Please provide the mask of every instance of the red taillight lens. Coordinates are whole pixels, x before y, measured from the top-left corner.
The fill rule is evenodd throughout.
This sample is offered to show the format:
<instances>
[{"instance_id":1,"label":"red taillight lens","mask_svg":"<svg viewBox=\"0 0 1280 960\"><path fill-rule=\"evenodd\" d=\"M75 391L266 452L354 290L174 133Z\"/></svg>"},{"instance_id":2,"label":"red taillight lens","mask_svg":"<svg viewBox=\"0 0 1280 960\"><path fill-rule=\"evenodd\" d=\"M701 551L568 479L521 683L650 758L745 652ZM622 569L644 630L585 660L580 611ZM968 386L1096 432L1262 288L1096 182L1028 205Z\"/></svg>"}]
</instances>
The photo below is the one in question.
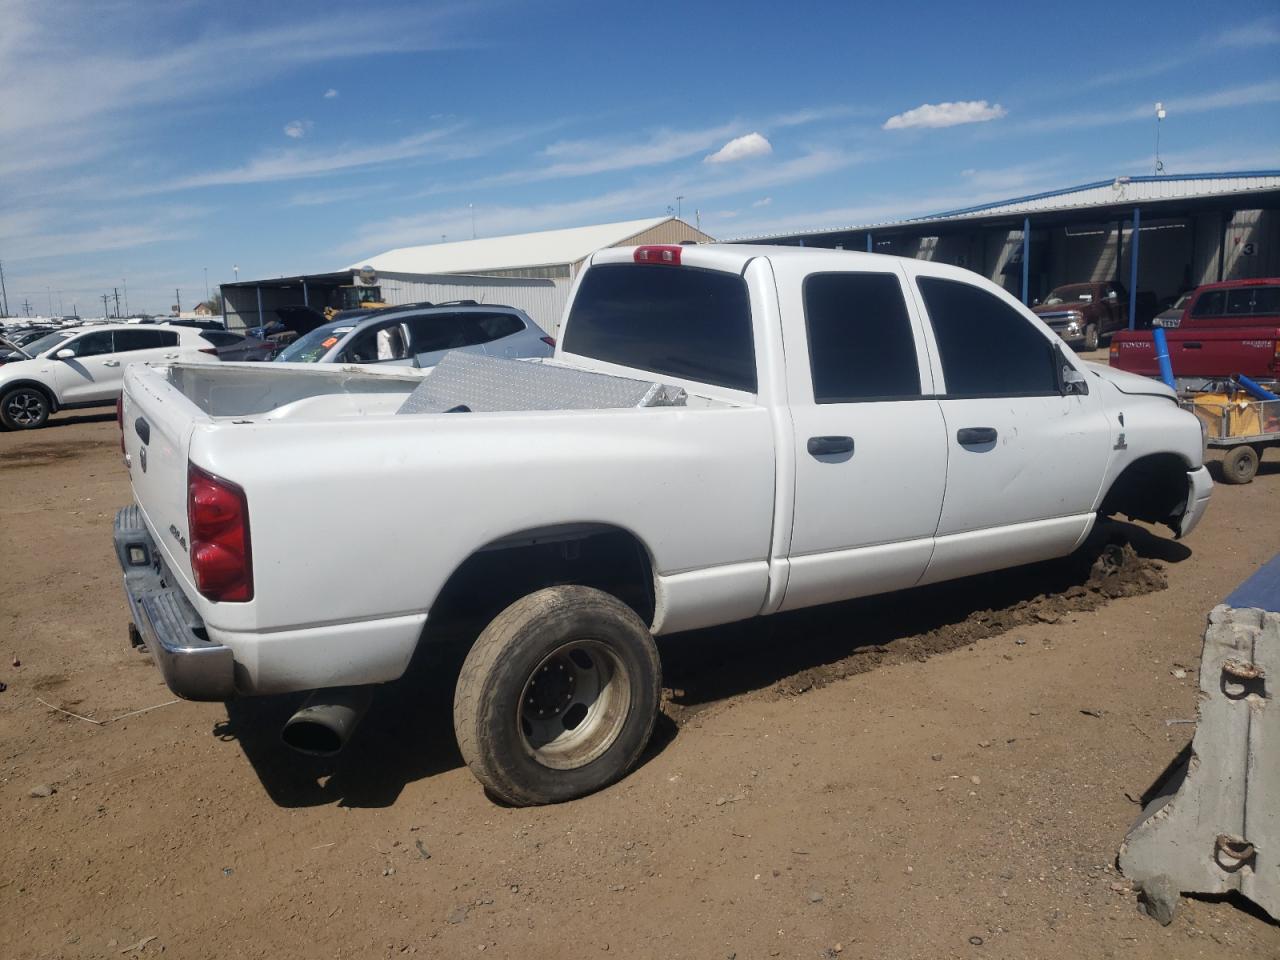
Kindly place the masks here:
<instances>
[{"instance_id":1,"label":"red taillight lens","mask_svg":"<svg viewBox=\"0 0 1280 960\"><path fill-rule=\"evenodd\" d=\"M682 247L677 245L649 245L637 247L634 252L633 258L636 263L673 265L679 266L681 262Z\"/></svg>"},{"instance_id":2,"label":"red taillight lens","mask_svg":"<svg viewBox=\"0 0 1280 960\"><path fill-rule=\"evenodd\" d=\"M246 602L253 599L251 549L247 501L242 488L189 464L188 493L189 546L192 569L199 592L209 600L227 602Z\"/></svg>"},{"instance_id":3,"label":"red taillight lens","mask_svg":"<svg viewBox=\"0 0 1280 960\"><path fill-rule=\"evenodd\" d=\"M116 416L120 437L120 451L125 454L125 446L123 420L123 392L117 395L116 412Z\"/></svg>"},{"instance_id":4,"label":"red taillight lens","mask_svg":"<svg viewBox=\"0 0 1280 960\"><path fill-rule=\"evenodd\" d=\"M548 336L541 336L541 341L553 348L556 346L556 342L555 338Z\"/></svg>"}]
</instances>

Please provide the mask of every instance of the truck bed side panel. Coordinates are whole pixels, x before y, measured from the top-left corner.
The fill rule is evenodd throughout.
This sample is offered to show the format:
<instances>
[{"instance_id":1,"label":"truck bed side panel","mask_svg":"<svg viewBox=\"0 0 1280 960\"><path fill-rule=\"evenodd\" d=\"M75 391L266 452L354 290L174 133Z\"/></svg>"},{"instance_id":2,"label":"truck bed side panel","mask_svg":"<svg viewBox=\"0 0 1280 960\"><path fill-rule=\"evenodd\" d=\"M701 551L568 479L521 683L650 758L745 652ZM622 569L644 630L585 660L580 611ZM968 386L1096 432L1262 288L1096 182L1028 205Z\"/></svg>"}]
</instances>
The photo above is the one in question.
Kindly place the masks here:
<instances>
[{"instance_id":1,"label":"truck bed side panel","mask_svg":"<svg viewBox=\"0 0 1280 960\"><path fill-rule=\"evenodd\" d=\"M241 484L247 492L253 544L255 600L246 604L203 604L200 610L210 627L231 631L275 630L426 612L450 574L476 549L519 532L568 523L606 523L634 532L647 547L658 576L732 565L756 586L755 609L765 598L758 567L767 564L774 503L772 427L765 407L691 408L366 417L346 422L213 423L199 426L191 439L190 457L198 466ZM682 620L688 611L668 609Z\"/></svg>"}]
</instances>

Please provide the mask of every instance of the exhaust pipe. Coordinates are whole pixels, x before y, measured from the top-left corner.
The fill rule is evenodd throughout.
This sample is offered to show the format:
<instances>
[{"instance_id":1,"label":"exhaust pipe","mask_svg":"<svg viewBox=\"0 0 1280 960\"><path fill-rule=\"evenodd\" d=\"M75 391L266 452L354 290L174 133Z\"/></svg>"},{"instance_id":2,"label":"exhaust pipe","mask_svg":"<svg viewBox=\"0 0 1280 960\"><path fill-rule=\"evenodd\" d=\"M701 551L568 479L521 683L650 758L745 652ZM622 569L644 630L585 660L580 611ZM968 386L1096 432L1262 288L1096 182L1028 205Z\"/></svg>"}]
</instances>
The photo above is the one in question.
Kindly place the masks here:
<instances>
[{"instance_id":1,"label":"exhaust pipe","mask_svg":"<svg viewBox=\"0 0 1280 960\"><path fill-rule=\"evenodd\" d=\"M306 755L324 757L336 755L346 744L370 705L373 689L371 685L323 689L314 691L299 710L286 722L281 733L282 740L288 746Z\"/></svg>"}]
</instances>

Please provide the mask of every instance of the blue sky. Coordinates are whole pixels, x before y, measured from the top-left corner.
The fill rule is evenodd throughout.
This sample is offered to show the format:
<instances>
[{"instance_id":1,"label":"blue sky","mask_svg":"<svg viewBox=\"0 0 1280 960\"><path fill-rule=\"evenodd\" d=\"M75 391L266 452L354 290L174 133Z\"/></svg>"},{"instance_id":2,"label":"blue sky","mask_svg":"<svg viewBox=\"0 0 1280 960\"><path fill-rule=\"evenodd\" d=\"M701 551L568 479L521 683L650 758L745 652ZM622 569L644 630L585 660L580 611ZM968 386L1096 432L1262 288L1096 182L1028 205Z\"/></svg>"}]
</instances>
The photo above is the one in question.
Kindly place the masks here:
<instances>
[{"instance_id":1,"label":"blue sky","mask_svg":"<svg viewBox=\"0 0 1280 960\"><path fill-rule=\"evenodd\" d=\"M1273 0L1219 6L1185 2L1011 5L844 3L595 3L567 1L441 3L153 2L0 0L0 248L12 310L29 297L33 311L101 309L100 295L127 278L130 307L165 312L177 287L187 308L224 281L291 274L336 268L392 247L457 239L481 236L661 215L680 201L684 217L721 238L909 216L1112 176L1151 173L1157 99L1169 110L1160 141L1167 173L1280 168L1280 16Z\"/></svg>"}]
</instances>

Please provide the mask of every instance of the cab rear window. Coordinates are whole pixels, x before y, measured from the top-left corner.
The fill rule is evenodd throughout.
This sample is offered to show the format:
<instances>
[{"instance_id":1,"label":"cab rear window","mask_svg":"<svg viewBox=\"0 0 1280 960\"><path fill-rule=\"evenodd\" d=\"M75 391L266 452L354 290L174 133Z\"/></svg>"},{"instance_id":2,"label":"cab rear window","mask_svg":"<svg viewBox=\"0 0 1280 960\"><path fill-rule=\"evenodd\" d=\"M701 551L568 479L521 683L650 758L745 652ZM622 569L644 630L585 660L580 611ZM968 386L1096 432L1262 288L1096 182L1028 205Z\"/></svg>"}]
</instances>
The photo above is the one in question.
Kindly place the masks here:
<instances>
[{"instance_id":1,"label":"cab rear window","mask_svg":"<svg viewBox=\"0 0 1280 960\"><path fill-rule=\"evenodd\" d=\"M749 297L745 281L737 274L680 266L606 264L589 268L581 283L570 310L563 345L563 351L641 370L748 392L756 392L757 381Z\"/></svg>"},{"instance_id":2,"label":"cab rear window","mask_svg":"<svg viewBox=\"0 0 1280 960\"><path fill-rule=\"evenodd\" d=\"M1259 285L1210 290L1198 295L1192 310L1192 317L1227 317L1272 316L1280 314L1280 286Z\"/></svg>"}]
</instances>

